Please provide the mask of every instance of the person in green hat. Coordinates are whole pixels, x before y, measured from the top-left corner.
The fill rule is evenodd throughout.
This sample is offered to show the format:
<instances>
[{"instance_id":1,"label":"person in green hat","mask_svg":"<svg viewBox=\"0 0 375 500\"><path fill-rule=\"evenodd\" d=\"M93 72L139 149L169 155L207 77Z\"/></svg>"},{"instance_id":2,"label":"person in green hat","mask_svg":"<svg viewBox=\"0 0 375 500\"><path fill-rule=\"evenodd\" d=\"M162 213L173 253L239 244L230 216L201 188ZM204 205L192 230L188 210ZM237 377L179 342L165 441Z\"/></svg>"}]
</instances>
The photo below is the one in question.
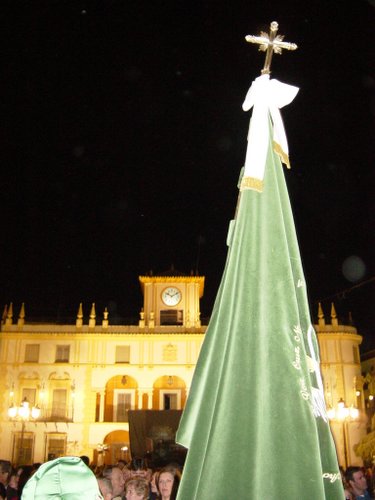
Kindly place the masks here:
<instances>
[{"instance_id":1,"label":"person in green hat","mask_svg":"<svg viewBox=\"0 0 375 500\"><path fill-rule=\"evenodd\" d=\"M68 456L49 461L41 465L37 471L27 482L22 493L21 500L103 500L96 477L92 472L79 457Z\"/></svg>"}]
</instances>

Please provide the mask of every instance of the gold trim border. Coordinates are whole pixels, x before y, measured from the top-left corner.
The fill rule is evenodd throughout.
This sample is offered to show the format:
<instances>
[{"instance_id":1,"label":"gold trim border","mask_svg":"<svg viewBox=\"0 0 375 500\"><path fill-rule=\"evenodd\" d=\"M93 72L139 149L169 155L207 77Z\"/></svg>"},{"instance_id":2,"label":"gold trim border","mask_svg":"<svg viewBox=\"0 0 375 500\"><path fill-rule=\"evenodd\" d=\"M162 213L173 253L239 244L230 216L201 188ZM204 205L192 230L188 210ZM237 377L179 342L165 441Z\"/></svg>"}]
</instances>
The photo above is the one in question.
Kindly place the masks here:
<instances>
[{"instance_id":1,"label":"gold trim border","mask_svg":"<svg viewBox=\"0 0 375 500\"><path fill-rule=\"evenodd\" d=\"M273 141L273 148L276 153L280 158L283 164L285 164L288 169L292 168L290 167L289 156L285 153L281 147L277 142Z\"/></svg>"},{"instance_id":2,"label":"gold trim border","mask_svg":"<svg viewBox=\"0 0 375 500\"><path fill-rule=\"evenodd\" d=\"M248 189L254 190L258 192L262 192L263 190L263 184L264 186L263 180L262 180L252 177L247 176L242 178L240 189L242 191Z\"/></svg>"}]
</instances>

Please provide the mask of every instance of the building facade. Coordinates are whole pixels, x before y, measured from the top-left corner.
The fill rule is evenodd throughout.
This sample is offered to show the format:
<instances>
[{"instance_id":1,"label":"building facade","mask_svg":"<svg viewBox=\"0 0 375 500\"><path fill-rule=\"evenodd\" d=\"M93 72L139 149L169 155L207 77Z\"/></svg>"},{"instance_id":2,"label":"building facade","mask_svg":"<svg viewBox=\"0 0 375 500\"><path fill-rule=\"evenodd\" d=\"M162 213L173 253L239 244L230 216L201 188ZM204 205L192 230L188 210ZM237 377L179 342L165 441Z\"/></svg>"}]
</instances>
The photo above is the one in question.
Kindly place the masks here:
<instances>
[{"instance_id":1,"label":"building facade","mask_svg":"<svg viewBox=\"0 0 375 500\"><path fill-rule=\"evenodd\" d=\"M130 459L128 410L180 410L184 407L206 328L200 322L200 301L204 291L204 276L140 276L139 280L145 301L137 325L111 325L107 309L98 319L95 304L91 305L88 323L84 324L83 305L79 304L76 323L72 325L40 324L27 323L23 304L16 316L12 305L5 309L0 336L0 355L2 370L0 376L0 458L8 459L17 464L41 462L63 455L88 455L94 463L115 463L119 458ZM359 419L332 419L332 427L341 463L361 463L361 459L355 456L353 447L367 431L359 353L361 338L353 327L338 325L334 310L331 314L331 323L327 325L320 308L317 330L321 353L321 363L327 406L334 407L342 398L348 407L354 406L359 409Z\"/></svg>"},{"instance_id":2,"label":"building facade","mask_svg":"<svg viewBox=\"0 0 375 500\"><path fill-rule=\"evenodd\" d=\"M362 458L356 455L354 448L367 432L367 418L365 408L364 387L364 380L361 373L360 346L362 339L354 326L339 324L334 305L332 304L330 314L330 321L327 323L320 304L318 314L318 324L314 326L317 333L320 351L320 357L321 369L324 386L325 397L332 433L335 441L339 462L345 469L349 465L363 465Z\"/></svg>"}]
</instances>

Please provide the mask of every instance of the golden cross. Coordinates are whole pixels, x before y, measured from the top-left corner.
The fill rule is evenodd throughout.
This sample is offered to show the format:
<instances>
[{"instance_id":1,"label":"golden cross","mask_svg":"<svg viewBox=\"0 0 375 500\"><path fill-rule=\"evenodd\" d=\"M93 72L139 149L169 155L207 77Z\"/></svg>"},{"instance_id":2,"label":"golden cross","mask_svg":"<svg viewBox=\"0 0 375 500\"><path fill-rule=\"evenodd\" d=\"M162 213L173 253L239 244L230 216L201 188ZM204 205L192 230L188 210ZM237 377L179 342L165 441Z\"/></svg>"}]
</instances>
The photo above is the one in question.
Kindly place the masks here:
<instances>
[{"instance_id":1,"label":"golden cross","mask_svg":"<svg viewBox=\"0 0 375 500\"><path fill-rule=\"evenodd\" d=\"M259 48L260 51L266 51L265 63L263 68L260 74L271 74L270 67L273 53L281 54L283 49L292 50L296 50L297 46L296 44L283 41L285 35L277 35L278 27L278 23L274 21L270 26L270 33L261 32L260 36L256 36L248 35L245 38L247 42L256 43L260 45Z\"/></svg>"}]
</instances>

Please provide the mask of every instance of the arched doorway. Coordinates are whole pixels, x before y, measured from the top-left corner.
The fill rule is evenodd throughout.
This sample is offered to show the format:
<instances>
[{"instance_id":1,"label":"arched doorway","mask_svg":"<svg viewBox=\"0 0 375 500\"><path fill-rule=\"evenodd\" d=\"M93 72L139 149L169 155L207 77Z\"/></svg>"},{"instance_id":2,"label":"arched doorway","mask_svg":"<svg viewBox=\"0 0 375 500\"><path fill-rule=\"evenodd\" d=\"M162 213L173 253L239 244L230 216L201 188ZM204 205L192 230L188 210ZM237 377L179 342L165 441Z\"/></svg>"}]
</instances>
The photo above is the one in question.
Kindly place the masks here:
<instances>
[{"instance_id":1,"label":"arched doorway","mask_svg":"<svg viewBox=\"0 0 375 500\"><path fill-rule=\"evenodd\" d=\"M115 465L121 458L127 462L131 461L130 449L129 432L124 430L117 430L108 434L104 439L102 444L98 446L94 453L94 462L99 465Z\"/></svg>"}]
</instances>

